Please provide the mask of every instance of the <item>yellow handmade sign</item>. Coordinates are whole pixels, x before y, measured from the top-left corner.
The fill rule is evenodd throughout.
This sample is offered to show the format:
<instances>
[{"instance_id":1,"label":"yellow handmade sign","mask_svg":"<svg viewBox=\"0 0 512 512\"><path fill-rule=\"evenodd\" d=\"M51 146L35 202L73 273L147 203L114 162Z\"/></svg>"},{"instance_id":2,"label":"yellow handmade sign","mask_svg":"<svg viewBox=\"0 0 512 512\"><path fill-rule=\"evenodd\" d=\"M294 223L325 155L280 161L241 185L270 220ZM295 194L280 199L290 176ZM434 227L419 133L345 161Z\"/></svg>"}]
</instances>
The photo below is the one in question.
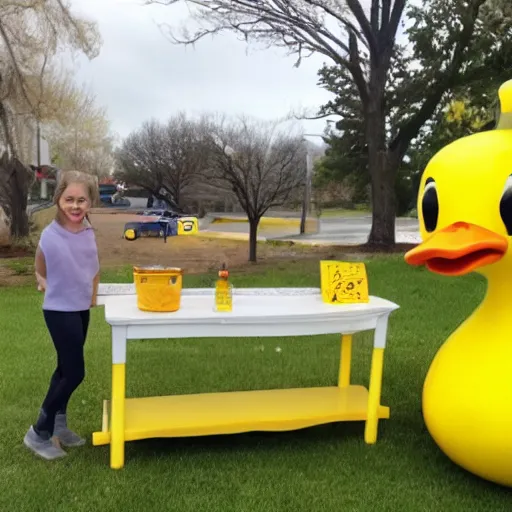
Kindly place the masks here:
<instances>
[{"instance_id":1,"label":"yellow handmade sign","mask_svg":"<svg viewBox=\"0 0 512 512\"><path fill-rule=\"evenodd\" d=\"M330 304L368 303L369 301L368 283L366 269L364 263L356 263L325 260L320 262L321 268L321 292L323 301Z\"/></svg>"}]
</instances>

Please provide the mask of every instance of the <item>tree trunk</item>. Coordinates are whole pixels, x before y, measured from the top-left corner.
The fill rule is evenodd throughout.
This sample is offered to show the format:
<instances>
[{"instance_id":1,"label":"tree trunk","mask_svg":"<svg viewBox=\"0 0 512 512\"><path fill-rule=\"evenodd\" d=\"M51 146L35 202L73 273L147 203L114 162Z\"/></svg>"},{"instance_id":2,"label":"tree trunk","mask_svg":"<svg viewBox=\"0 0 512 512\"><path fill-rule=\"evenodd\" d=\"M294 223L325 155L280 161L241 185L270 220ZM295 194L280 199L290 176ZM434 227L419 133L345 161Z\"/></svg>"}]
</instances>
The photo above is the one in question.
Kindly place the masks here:
<instances>
[{"instance_id":1,"label":"tree trunk","mask_svg":"<svg viewBox=\"0 0 512 512\"><path fill-rule=\"evenodd\" d=\"M368 241L368 245L376 245L384 247L392 247L395 243L396 198L395 184L397 169L390 160L387 153L382 152L370 159L371 190L372 202L372 226Z\"/></svg>"},{"instance_id":2,"label":"tree trunk","mask_svg":"<svg viewBox=\"0 0 512 512\"><path fill-rule=\"evenodd\" d=\"M30 175L28 170L19 160L12 158L5 152L0 160L0 204L9 218L11 223L10 227L11 237L18 238L28 236L29 232L29 225L27 211L27 201L30 182Z\"/></svg>"},{"instance_id":3,"label":"tree trunk","mask_svg":"<svg viewBox=\"0 0 512 512\"><path fill-rule=\"evenodd\" d=\"M257 262L257 234L260 218L253 218L249 217L249 262Z\"/></svg>"},{"instance_id":4,"label":"tree trunk","mask_svg":"<svg viewBox=\"0 0 512 512\"><path fill-rule=\"evenodd\" d=\"M383 248L389 248L395 245L396 191L395 193L395 183L398 166L398 162L394 154L389 152L386 143L385 116L383 109L380 105L373 104L367 113L366 120L366 136L367 140L369 169L371 181L372 211L372 226L367 245L381 246Z\"/></svg>"}]
</instances>

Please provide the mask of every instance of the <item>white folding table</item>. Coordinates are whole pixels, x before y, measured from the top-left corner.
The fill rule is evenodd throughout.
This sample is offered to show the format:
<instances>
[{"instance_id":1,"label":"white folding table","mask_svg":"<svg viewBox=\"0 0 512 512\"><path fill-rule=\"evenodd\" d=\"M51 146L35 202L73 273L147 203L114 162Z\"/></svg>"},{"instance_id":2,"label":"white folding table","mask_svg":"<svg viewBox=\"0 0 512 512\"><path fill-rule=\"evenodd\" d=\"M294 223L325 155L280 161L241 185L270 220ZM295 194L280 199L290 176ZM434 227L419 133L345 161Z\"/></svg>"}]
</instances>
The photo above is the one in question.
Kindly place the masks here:
<instances>
[{"instance_id":1,"label":"white folding table","mask_svg":"<svg viewBox=\"0 0 512 512\"><path fill-rule=\"evenodd\" d=\"M365 421L365 442L376 443L378 420L389 418L389 408L380 404L384 350L386 345L388 317L399 306L383 298L371 297L368 304L331 305L324 303L318 288L279 288L235 289L233 293L233 312L219 313L214 311L214 291L210 289L183 289L180 310L173 313L151 313L138 310L134 285L100 284L98 303L105 306L105 317L112 330L112 384L111 401L104 400L102 430L93 434L93 445L110 444L110 466L116 469L124 467L124 443L128 441L152 438L227 434L254 431L282 431L341 421ZM227 338L318 335L341 333L341 353L338 385L331 387L245 391L131 398L125 396L127 340L214 337ZM369 389L350 383L352 334L368 330L375 330Z\"/></svg>"}]
</instances>

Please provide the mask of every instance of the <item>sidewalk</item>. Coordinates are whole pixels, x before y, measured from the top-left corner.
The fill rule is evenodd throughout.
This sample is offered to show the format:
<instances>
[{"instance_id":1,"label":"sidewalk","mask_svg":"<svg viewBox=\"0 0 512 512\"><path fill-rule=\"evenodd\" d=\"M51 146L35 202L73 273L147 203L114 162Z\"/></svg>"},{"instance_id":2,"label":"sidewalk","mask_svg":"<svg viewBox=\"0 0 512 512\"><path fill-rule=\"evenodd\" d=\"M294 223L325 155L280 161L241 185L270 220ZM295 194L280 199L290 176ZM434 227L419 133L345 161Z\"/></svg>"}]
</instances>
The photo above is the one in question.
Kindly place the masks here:
<instances>
[{"instance_id":1,"label":"sidewalk","mask_svg":"<svg viewBox=\"0 0 512 512\"><path fill-rule=\"evenodd\" d=\"M281 237L268 237L260 235L257 236L257 241L264 243L281 243L285 244L290 243L308 246L337 246L360 245L366 243L367 239L367 235L363 237L341 237L338 239L322 238L320 233L317 237L311 239L311 235L301 235ZM218 231L201 230L196 236L206 238L218 239L218 238L230 240L249 241L249 233L238 233ZM403 244L416 244L421 242L421 238L419 234L409 233L400 233L399 231L396 235L396 243Z\"/></svg>"}]
</instances>

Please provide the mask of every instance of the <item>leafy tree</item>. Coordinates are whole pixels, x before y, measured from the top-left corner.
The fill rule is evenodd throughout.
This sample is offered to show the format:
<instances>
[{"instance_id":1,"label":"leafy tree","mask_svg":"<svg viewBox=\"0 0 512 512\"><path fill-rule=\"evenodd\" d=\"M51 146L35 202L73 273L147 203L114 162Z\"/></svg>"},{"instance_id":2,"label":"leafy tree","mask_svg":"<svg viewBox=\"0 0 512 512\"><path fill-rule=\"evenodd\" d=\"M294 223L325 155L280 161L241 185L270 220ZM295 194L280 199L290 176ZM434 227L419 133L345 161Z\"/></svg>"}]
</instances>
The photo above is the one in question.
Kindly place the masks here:
<instances>
[{"instance_id":1,"label":"leafy tree","mask_svg":"<svg viewBox=\"0 0 512 512\"><path fill-rule=\"evenodd\" d=\"M0 122L2 129L0 137L9 152L15 156L25 159L22 142L19 138L19 128L15 122L16 117L42 122L58 118L63 111L62 99L67 93L66 88L69 84L59 78L52 61L59 51L66 49L75 53L80 52L92 59L98 55L101 43L101 39L95 23L75 15L63 0L4 0L0 6Z\"/></svg>"},{"instance_id":2,"label":"leafy tree","mask_svg":"<svg viewBox=\"0 0 512 512\"><path fill-rule=\"evenodd\" d=\"M493 90L482 95L479 91L477 97L470 97L470 92L450 100L445 107L437 112L431 127L431 131L416 140L410 151L411 164L418 170L423 170L434 155L445 146L458 139L477 132L486 130L493 127L495 121L494 116L497 106L497 96Z\"/></svg>"},{"instance_id":3,"label":"leafy tree","mask_svg":"<svg viewBox=\"0 0 512 512\"><path fill-rule=\"evenodd\" d=\"M101 40L95 23L75 15L63 0L5 0L0 3L0 144L4 149L0 169L0 205L11 221L10 227L12 236L24 236L28 234L28 220L26 212L27 197L30 180L26 178L28 161L32 158L33 144L40 123L57 120L66 107L66 89L59 80L51 61L63 49L84 53L91 59L98 54Z\"/></svg>"},{"instance_id":4,"label":"leafy tree","mask_svg":"<svg viewBox=\"0 0 512 512\"><path fill-rule=\"evenodd\" d=\"M113 152L114 140L105 108L98 106L93 94L84 88L80 88L75 85L67 73L63 80L67 85L65 95L60 94L67 107L55 120L45 123L44 134L49 143L54 156L53 163L61 169L73 169L89 173L99 177L107 175L113 170L114 163Z\"/></svg>"},{"instance_id":5,"label":"leafy tree","mask_svg":"<svg viewBox=\"0 0 512 512\"><path fill-rule=\"evenodd\" d=\"M512 4L507 0L424 0L420 6L409 3L406 10L406 0L346 0L338 2L327 0L296 0L288 2L277 0L188 0L192 7L192 18L200 27L192 33L186 31L179 37L171 35L178 44L193 44L207 35L228 31L235 32L247 41L288 48L289 53L297 55L297 66L304 56L313 53L325 55L344 76L342 83L347 87L335 91L340 106L357 92L360 103L371 183L372 209L372 227L368 243L384 246L393 245L395 240L395 215L397 209L395 187L398 171L412 141L419 136L426 123L435 114L445 97L466 86L478 87L508 77L512 68ZM407 44L396 44L397 32L405 13L409 25L405 30ZM147 3L174 4L180 0L148 0Z\"/></svg>"},{"instance_id":6,"label":"leafy tree","mask_svg":"<svg viewBox=\"0 0 512 512\"><path fill-rule=\"evenodd\" d=\"M449 99L448 103L438 110L428 124L428 129L422 130L422 136L415 139L411 144L404 160L398 172L395 187L397 198L397 215L402 215L414 207L421 172L433 156L444 146L461 137L489 128L493 122L493 114L496 108L496 98L491 90L483 94L479 92L476 98L469 97L470 90L465 95L454 99ZM364 141L364 128L360 118L350 112L348 104L344 104L345 116L336 125L337 130L327 129L325 139L330 146L325 155L316 167L315 178L315 187L325 187L334 182L346 182L354 188L354 201L368 202L367 192L370 181L366 148Z\"/></svg>"}]
</instances>

